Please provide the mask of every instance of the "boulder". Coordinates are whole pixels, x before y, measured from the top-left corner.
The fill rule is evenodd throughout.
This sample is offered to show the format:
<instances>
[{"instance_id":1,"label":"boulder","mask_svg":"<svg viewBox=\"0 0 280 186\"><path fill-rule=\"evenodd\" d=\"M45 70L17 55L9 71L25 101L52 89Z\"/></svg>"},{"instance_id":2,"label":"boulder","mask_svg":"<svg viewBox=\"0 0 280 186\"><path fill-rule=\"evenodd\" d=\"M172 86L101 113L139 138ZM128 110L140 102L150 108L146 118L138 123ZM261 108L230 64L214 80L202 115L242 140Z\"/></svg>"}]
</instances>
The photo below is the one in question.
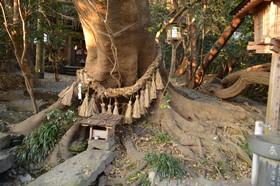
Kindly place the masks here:
<instances>
[{"instance_id":1,"label":"boulder","mask_svg":"<svg viewBox=\"0 0 280 186\"><path fill-rule=\"evenodd\" d=\"M5 148L9 147L10 143L11 143L11 139L10 135L3 133L0 132L0 150L4 149Z\"/></svg>"},{"instance_id":2,"label":"boulder","mask_svg":"<svg viewBox=\"0 0 280 186\"><path fill-rule=\"evenodd\" d=\"M9 151L11 150L3 150L1 151L0 152L0 173L3 173L11 168L14 164L14 155L11 155L13 154Z\"/></svg>"},{"instance_id":3,"label":"boulder","mask_svg":"<svg viewBox=\"0 0 280 186\"><path fill-rule=\"evenodd\" d=\"M87 150L67 160L61 164L57 166L48 172L42 175L32 182L27 185L30 186L54 186L52 185L61 186L84 186L89 185L95 181L101 173L105 170L106 166L112 162L115 156L113 152L109 151L93 150Z\"/></svg>"}]
</instances>

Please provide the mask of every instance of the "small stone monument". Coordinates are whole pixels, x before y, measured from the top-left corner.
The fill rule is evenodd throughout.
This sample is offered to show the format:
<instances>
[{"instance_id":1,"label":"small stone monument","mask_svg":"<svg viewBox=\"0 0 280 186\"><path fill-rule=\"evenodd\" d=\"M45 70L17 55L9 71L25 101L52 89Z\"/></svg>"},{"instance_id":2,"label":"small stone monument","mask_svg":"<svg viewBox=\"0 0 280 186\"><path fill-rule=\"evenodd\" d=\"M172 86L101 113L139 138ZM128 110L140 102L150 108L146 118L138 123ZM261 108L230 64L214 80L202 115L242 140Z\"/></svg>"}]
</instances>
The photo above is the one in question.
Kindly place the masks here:
<instances>
[{"instance_id":1,"label":"small stone monument","mask_svg":"<svg viewBox=\"0 0 280 186\"><path fill-rule=\"evenodd\" d=\"M114 115L106 113L102 113L100 114L96 114L89 118L85 119L80 122L82 127L89 127L89 134L88 149L92 149L94 148L102 150L110 150L113 146L115 142L115 126L120 123L122 119L122 115Z\"/></svg>"}]
</instances>

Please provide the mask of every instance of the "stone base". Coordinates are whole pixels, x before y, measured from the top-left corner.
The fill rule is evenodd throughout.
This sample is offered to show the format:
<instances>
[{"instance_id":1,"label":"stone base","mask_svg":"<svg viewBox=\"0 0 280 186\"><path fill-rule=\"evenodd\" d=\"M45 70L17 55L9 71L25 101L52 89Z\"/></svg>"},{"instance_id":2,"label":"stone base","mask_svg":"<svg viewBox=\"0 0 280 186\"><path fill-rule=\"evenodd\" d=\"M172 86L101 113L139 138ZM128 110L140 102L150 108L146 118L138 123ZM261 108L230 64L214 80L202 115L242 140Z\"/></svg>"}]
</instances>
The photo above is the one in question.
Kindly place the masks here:
<instances>
[{"instance_id":1,"label":"stone base","mask_svg":"<svg viewBox=\"0 0 280 186\"><path fill-rule=\"evenodd\" d=\"M92 149L107 150L111 150L113 148L115 141L113 140L105 141L107 140L90 140L88 143L88 149Z\"/></svg>"}]
</instances>

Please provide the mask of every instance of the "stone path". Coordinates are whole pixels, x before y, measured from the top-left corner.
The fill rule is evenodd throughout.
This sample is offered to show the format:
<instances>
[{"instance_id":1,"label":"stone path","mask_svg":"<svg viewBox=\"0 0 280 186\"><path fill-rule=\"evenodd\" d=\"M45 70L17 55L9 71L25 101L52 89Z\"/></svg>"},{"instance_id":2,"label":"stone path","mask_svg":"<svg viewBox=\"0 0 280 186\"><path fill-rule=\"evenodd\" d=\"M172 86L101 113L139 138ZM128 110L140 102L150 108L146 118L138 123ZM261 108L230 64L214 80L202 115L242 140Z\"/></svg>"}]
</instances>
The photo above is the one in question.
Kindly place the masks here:
<instances>
[{"instance_id":1,"label":"stone path","mask_svg":"<svg viewBox=\"0 0 280 186\"><path fill-rule=\"evenodd\" d=\"M30 186L85 186L89 185L94 182L101 173L105 170L106 166L112 162L115 156L113 152L109 151L93 150L88 150L81 153L67 160L61 164L57 166L48 172L42 175L32 182L27 185Z\"/></svg>"}]
</instances>

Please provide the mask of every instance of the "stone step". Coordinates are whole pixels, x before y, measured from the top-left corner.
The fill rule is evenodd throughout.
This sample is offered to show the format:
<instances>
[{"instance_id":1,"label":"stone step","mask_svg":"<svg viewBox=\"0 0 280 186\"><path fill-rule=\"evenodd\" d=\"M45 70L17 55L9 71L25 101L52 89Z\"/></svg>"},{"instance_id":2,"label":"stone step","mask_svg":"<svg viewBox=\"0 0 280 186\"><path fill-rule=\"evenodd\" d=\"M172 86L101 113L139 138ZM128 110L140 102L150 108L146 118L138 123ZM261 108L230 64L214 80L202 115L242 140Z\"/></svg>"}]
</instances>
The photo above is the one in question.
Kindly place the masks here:
<instances>
[{"instance_id":1,"label":"stone step","mask_svg":"<svg viewBox=\"0 0 280 186\"><path fill-rule=\"evenodd\" d=\"M73 185L78 186L85 186L89 185L94 182L101 173L105 170L106 166L112 162L115 157L114 153L111 151L91 150L87 150L67 160L61 164L57 166L48 172L42 175L32 182L27 185L30 186L69 186Z\"/></svg>"},{"instance_id":2,"label":"stone step","mask_svg":"<svg viewBox=\"0 0 280 186\"><path fill-rule=\"evenodd\" d=\"M11 154L13 153L9 150L4 150L0 151L0 173L3 173L11 168L14 164L14 155Z\"/></svg>"},{"instance_id":3,"label":"stone step","mask_svg":"<svg viewBox=\"0 0 280 186\"><path fill-rule=\"evenodd\" d=\"M7 148L8 148L11 143L11 138L9 134L1 133L0 131L0 150Z\"/></svg>"}]
</instances>

